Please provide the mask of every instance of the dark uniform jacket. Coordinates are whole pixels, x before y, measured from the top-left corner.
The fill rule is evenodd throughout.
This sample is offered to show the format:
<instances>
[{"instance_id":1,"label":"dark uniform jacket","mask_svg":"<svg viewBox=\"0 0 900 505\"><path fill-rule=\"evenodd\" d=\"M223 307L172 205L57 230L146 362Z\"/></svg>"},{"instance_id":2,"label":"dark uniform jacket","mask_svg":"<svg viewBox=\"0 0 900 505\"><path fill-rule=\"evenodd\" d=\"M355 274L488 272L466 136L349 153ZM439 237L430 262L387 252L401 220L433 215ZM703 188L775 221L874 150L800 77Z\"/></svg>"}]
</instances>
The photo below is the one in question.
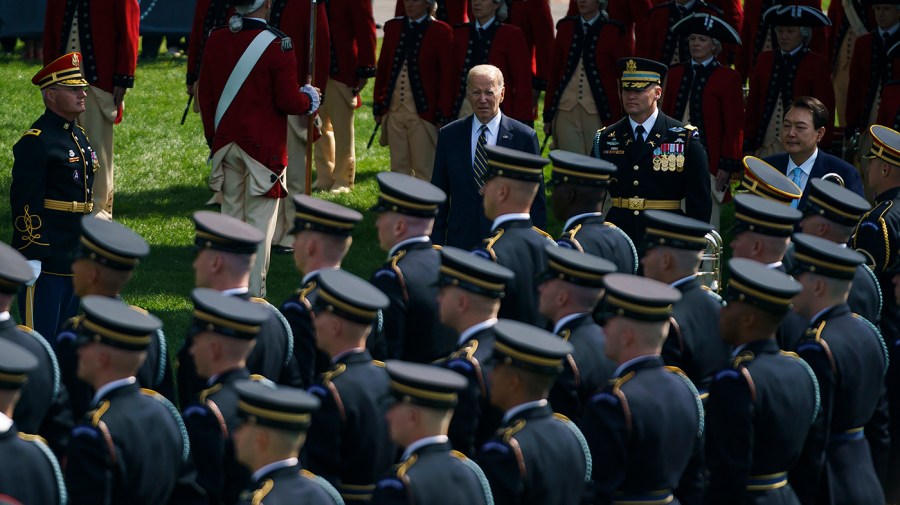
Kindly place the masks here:
<instances>
[{"instance_id":1,"label":"dark uniform jacket","mask_svg":"<svg viewBox=\"0 0 900 505\"><path fill-rule=\"evenodd\" d=\"M749 342L732 361L731 365L714 376L706 406L706 452L710 474L706 496L708 504L794 504L799 503L790 485L783 482L787 471L794 467L800 457L803 445L819 407L818 389L815 376L806 363L794 354L780 351L774 338Z\"/></svg>"},{"instance_id":2,"label":"dark uniform jacket","mask_svg":"<svg viewBox=\"0 0 900 505\"><path fill-rule=\"evenodd\" d=\"M114 86L133 88L138 54L139 38L140 8L138 0L51 0L47 2L43 39L43 62L45 66L68 52L68 40L74 16L77 8L80 50L84 75L89 84L111 93Z\"/></svg>"},{"instance_id":3,"label":"dark uniform jacket","mask_svg":"<svg viewBox=\"0 0 900 505\"><path fill-rule=\"evenodd\" d=\"M556 244L546 232L533 226L530 218L522 219L517 218L504 221L492 231L492 235L484 240L484 245L474 252L479 255L506 267L515 272L515 278L506 285L505 297L502 299L498 317L523 322L541 328L546 327L546 319L538 312L537 276L546 269L547 259L545 248L548 244Z\"/></svg>"},{"instance_id":4,"label":"dark uniform jacket","mask_svg":"<svg viewBox=\"0 0 900 505\"><path fill-rule=\"evenodd\" d=\"M343 503L333 486L324 479L313 474L301 468L299 464L295 464L272 470L261 476L250 487L253 491L243 494L240 504L245 505L253 505L263 503L267 505L293 505L300 504L323 505L335 505Z\"/></svg>"},{"instance_id":5,"label":"dark uniform jacket","mask_svg":"<svg viewBox=\"0 0 900 505\"><path fill-rule=\"evenodd\" d=\"M317 272L312 272L305 277L303 286L281 305L280 311L289 324L294 341L293 350L302 386L306 388L310 387L317 376L330 368L330 359L328 355L319 349L316 342L315 331L312 319L312 307L318 297Z\"/></svg>"},{"instance_id":6,"label":"dark uniform jacket","mask_svg":"<svg viewBox=\"0 0 900 505\"><path fill-rule=\"evenodd\" d=\"M837 157L819 149L809 175L808 179L821 178L830 173L835 173L843 179L844 187L864 197L865 193L859 171L852 165ZM783 174L789 175L789 153L781 153L764 158L764 160ZM808 198L808 192L805 191L801 197L799 205L801 209Z\"/></svg>"},{"instance_id":7,"label":"dark uniform jacket","mask_svg":"<svg viewBox=\"0 0 900 505\"><path fill-rule=\"evenodd\" d=\"M593 504L608 505L619 499L639 499L643 497L666 498L676 486L702 433L702 420L700 400L689 379L679 371L667 369L660 357L648 357L626 367L599 392L592 397L586 408L581 425L591 451L593 464Z\"/></svg>"},{"instance_id":8,"label":"dark uniform jacket","mask_svg":"<svg viewBox=\"0 0 900 505\"><path fill-rule=\"evenodd\" d=\"M719 314L723 304L721 298L704 286L696 277L675 286L682 294L682 299L673 306L674 325L663 345L662 356L667 365L680 368L699 390L706 392L714 373L728 364L732 347L721 340L719 330Z\"/></svg>"},{"instance_id":9,"label":"dark uniform jacket","mask_svg":"<svg viewBox=\"0 0 900 505\"><path fill-rule=\"evenodd\" d=\"M551 406L546 404L523 409L507 420L496 436L483 445L475 458L490 482L495 504L563 505L580 503L591 475L590 457L584 437L572 421L559 414L555 414Z\"/></svg>"},{"instance_id":10,"label":"dark uniform jacket","mask_svg":"<svg viewBox=\"0 0 900 505\"><path fill-rule=\"evenodd\" d=\"M711 208L711 198L707 157L699 138L697 129L667 116L660 110L654 126L645 134L646 140L641 146L634 141L634 133L627 116L610 126L598 130L595 140L593 155L617 165L616 179L609 188L609 195L614 198L636 198L677 201L684 199L685 215L705 222L710 220ZM645 226L640 210L613 207L607 214L607 220L619 227L636 243L641 243Z\"/></svg>"},{"instance_id":11,"label":"dark uniform jacket","mask_svg":"<svg viewBox=\"0 0 900 505\"><path fill-rule=\"evenodd\" d=\"M572 217L557 241L558 246L574 249L606 259L614 263L619 273L636 274L639 263L637 251L632 241L627 234L613 224L605 221L605 217L599 213Z\"/></svg>"},{"instance_id":12,"label":"dark uniform jacket","mask_svg":"<svg viewBox=\"0 0 900 505\"><path fill-rule=\"evenodd\" d=\"M263 376L272 381L281 384L298 387L302 384L297 363L294 359L294 339L291 325L281 312L262 298L253 297L246 293L232 295L257 303L264 304L269 311L269 315L256 337L256 343L246 361L246 366L250 373ZM201 391L208 387L206 379L198 376L196 372L196 366L189 351L193 341L193 335L188 335L178 353L178 381L179 397L182 405L187 405Z\"/></svg>"},{"instance_id":13,"label":"dark uniform jacket","mask_svg":"<svg viewBox=\"0 0 900 505\"><path fill-rule=\"evenodd\" d=\"M453 34L451 26L429 17L420 22L409 21L407 17L399 17L388 21L384 26L384 36L381 51L378 60L373 98L373 115L380 116L389 112L391 99L402 67L406 61L411 91L417 112L423 120L436 124L447 123L456 91L457 76L453 74L452 43Z\"/></svg>"},{"instance_id":14,"label":"dark uniform jacket","mask_svg":"<svg viewBox=\"0 0 900 505\"><path fill-rule=\"evenodd\" d=\"M762 145L766 132L779 100L786 115L794 98L801 96L812 96L823 102L829 112L826 128L826 137L831 130L833 124L835 97L831 80L821 76L830 75L830 64L824 56L804 46L796 54L785 56L780 49L775 51L767 51L759 55L758 61L750 78L749 93L746 102L744 152L754 151Z\"/></svg>"},{"instance_id":15,"label":"dark uniform jacket","mask_svg":"<svg viewBox=\"0 0 900 505\"><path fill-rule=\"evenodd\" d=\"M859 36L855 42L850 68L851 79L848 87L846 113L848 130L857 128L864 133L868 127L873 108L878 97L879 87L884 85L891 81L900 79L900 58L892 58L887 55L887 50L900 40L900 30L896 31L885 42L877 29L872 32Z\"/></svg>"},{"instance_id":16,"label":"dark uniform jacket","mask_svg":"<svg viewBox=\"0 0 900 505\"><path fill-rule=\"evenodd\" d=\"M383 267L373 274L371 283L387 295L391 304L384 312L384 329L386 344L386 355L375 357L426 363L447 355L453 349L456 337L452 329L439 322L437 299L438 289L437 282L440 265L440 254L427 237L425 241L413 241L399 244Z\"/></svg>"},{"instance_id":17,"label":"dark uniform jacket","mask_svg":"<svg viewBox=\"0 0 900 505\"><path fill-rule=\"evenodd\" d=\"M611 377L616 367L604 354L606 337L601 327L595 323L591 314L583 313L566 322L563 326L555 330L558 336L573 345L573 352L567 356L563 364L563 371L557 378L551 389L548 399L553 410L576 422L580 421L585 405L590 399Z\"/></svg>"},{"instance_id":18,"label":"dark uniform jacket","mask_svg":"<svg viewBox=\"0 0 900 505\"><path fill-rule=\"evenodd\" d=\"M7 428L0 428L0 492L0 497L13 499L9 503L61 505L66 502L66 490L61 471L56 458L43 440L39 437L18 432L15 423Z\"/></svg>"},{"instance_id":19,"label":"dark uniform jacket","mask_svg":"<svg viewBox=\"0 0 900 505\"><path fill-rule=\"evenodd\" d=\"M389 476L378 481L372 501L372 505L456 505L461 504L486 505L489 501L490 490L482 472L476 464L460 453L452 450L449 442L428 444L419 448L406 460L392 468Z\"/></svg>"},{"instance_id":20,"label":"dark uniform jacket","mask_svg":"<svg viewBox=\"0 0 900 505\"><path fill-rule=\"evenodd\" d=\"M469 456L473 455L476 448L481 446L500 426L503 412L490 403L489 382L488 378L493 367L489 360L492 354L496 335L491 325L476 331L445 360L440 361L440 365L466 376L468 386L458 394L458 400L449 427L448 436L454 449Z\"/></svg>"},{"instance_id":21,"label":"dark uniform jacket","mask_svg":"<svg viewBox=\"0 0 900 505\"><path fill-rule=\"evenodd\" d=\"M544 124L551 124L558 111L561 98L567 87L575 75L578 64L582 63L588 81L576 83L588 87L596 106L596 111L603 125L609 125L622 116L621 101L616 73L609 70L615 67L617 61L633 54L634 50L632 39L626 37L626 29L621 22L609 19L605 11L601 11L598 18L593 21L586 33L583 28L585 24L580 16L565 17L557 23L557 33L553 50L551 69L546 91L543 118Z\"/></svg>"},{"instance_id":22,"label":"dark uniform jacket","mask_svg":"<svg viewBox=\"0 0 900 505\"><path fill-rule=\"evenodd\" d=\"M493 21L486 29L477 28L475 21L454 27L453 39L454 75L459 76L459 85L448 120L457 118L463 103L466 99L466 80L469 70L476 65L489 64L498 67L504 77L504 98L500 109L508 116L524 123L533 123L532 98L532 79L529 54L523 33L517 26L503 23L495 17Z\"/></svg>"},{"instance_id":23,"label":"dark uniform jacket","mask_svg":"<svg viewBox=\"0 0 900 505\"><path fill-rule=\"evenodd\" d=\"M708 154L710 174L716 175L720 169L730 172L742 170L744 112L742 83L739 75L735 70L724 66L714 59L705 66L698 64L699 68L694 68L692 61L688 61L671 67L667 76L664 96L669 98L663 102L663 111L671 117L682 118L689 111L690 123L698 128L700 140Z\"/></svg>"},{"instance_id":24,"label":"dark uniform jacket","mask_svg":"<svg viewBox=\"0 0 900 505\"><path fill-rule=\"evenodd\" d=\"M824 503L882 504L884 498L864 431L881 399L888 358L887 350L879 333L871 323L852 313L847 304L839 304L828 309L813 321L797 349L798 354L809 364L818 379L821 401L821 413L806 443L802 459L791 474L791 483L803 503L813 503L817 495L828 498ZM886 447L872 448L882 453Z\"/></svg>"},{"instance_id":25,"label":"dark uniform jacket","mask_svg":"<svg viewBox=\"0 0 900 505\"><path fill-rule=\"evenodd\" d=\"M24 347L38 359L38 368L28 374L28 380L21 390L21 396L12 415L17 427L26 433L40 434L58 456L64 455L69 435L74 423L71 408L68 404L66 391L60 377L60 368L55 354L50 345L40 334L26 327L17 327L13 319L0 322L0 339L4 339Z\"/></svg>"},{"instance_id":26,"label":"dark uniform jacket","mask_svg":"<svg viewBox=\"0 0 900 505\"><path fill-rule=\"evenodd\" d=\"M385 415L387 409L384 400L389 393L389 378L383 364L373 360L368 351L352 351L339 357L329 371L319 377L309 392L320 398L322 404L319 410L313 413L313 419L303 451L309 469L332 483L346 500L368 500L373 492L375 480L390 467L396 455L396 448L390 441Z\"/></svg>"},{"instance_id":27,"label":"dark uniform jacket","mask_svg":"<svg viewBox=\"0 0 900 505\"><path fill-rule=\"evenodd\" d=\"M251 472L236 459L233 435L240 422L238 414L238 395L234 386L235 382L252 377L246 368L228 371L219 375L208 388L200 392L190 404L183 411L184 420L197 468L197 482L207 493L210 504L237 504L241 491L250 486Z\"/></svg>"},{"instance_id":28,"label":"dark uniform jacket","mask_svg":"<svg viewBox=\"0 0 900 505\"><path fill-rule=\"evenodd\" d=\"M45 199L67 202L91 203L94 172L98 167L97 157L90 145L83 129L53 112L47 110L22 136L13 148L14 159L9 197L13 228L11 245L28 259L42 261L42 272L63 275L71 274L71 251L77 247L81 233L80 220L83 214L58 210L45 209Z\"/></svg>"},{"instance_id":29,"label":"dark uniform jacket","mask_svg":"<svg viewBox=\"0 0 900 505\"><path fill-rule=\"evenodd\" d=\"M159 394L149 390L142 390L136 383L119 387L107 392L95 407L73 431L68 454L65 477L69 493L69 503L73 505L119 504L150 505L187 502L175 500L175 494L188 474L186 469L190 459L190 447L182 420L174 406Z\"/></svg>"}]
</instances>

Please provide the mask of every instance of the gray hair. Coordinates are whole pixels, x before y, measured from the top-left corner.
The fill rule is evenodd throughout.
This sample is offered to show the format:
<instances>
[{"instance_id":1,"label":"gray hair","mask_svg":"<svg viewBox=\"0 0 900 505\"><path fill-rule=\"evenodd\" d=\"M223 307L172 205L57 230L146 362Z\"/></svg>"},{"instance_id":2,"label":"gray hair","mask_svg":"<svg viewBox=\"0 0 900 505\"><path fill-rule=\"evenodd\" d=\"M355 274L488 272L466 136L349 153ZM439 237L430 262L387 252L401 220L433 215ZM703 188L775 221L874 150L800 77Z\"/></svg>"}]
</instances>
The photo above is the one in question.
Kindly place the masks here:
<instances>
[{"instance_id":1,"label":"gray hair","mask_svg":"<svg viewBox=\"0 0 900 505\"><path fill-rule=\"evenodd\" d=\"M495 80L499 88L504 88L504 79L502 71L498 67L487 64L473 66L468 72L466 82L468 88L469 85L473 76L480 75L488 76Z\"/></svg>"},{"instance_id":2,"label":"gray hair","mask_svg":"<svg viewBox=\"0 0 900 505\"><path fill-rule=\"evenodd\" d=\"M233 6L236 12L241 15L245 15L255 11L261 8L264 4L266 0L254 0L247 4Z\"/></svg>"},{"instance_id":3,"label":"gray hair","mask_svg":"<svg viewBox=\"0 0 900 505\"><path fill-rule=\"evenodd\" d=\"M501 4L496 13L497 20L504 21L508 18L508 8L506 0L494 0L494 4L495 3Z\"/></svg>"}]
</instances>

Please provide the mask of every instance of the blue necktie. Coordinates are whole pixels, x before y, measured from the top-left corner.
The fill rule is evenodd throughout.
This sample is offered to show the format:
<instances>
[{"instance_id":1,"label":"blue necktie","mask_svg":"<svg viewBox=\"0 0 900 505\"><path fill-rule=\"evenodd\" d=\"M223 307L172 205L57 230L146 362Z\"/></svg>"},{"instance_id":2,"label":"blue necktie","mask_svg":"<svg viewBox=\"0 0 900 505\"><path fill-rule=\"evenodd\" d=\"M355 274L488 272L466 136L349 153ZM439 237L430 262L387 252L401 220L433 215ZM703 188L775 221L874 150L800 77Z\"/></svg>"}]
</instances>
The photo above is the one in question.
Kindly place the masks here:
<instances>
[{"instance_id":1,"label":"blue necktie","mask_svg":"<svg viewBox=\"0 0 900 505\"><path fill-rule=\"evenodd\" d=\"M791 172L790 175L791 180L799 187L801 187L801 182L803 173L799 166L795 166ZM792 201L791 206L793 208L798 208L799 199Z\"/></svg>"}]
</instances>

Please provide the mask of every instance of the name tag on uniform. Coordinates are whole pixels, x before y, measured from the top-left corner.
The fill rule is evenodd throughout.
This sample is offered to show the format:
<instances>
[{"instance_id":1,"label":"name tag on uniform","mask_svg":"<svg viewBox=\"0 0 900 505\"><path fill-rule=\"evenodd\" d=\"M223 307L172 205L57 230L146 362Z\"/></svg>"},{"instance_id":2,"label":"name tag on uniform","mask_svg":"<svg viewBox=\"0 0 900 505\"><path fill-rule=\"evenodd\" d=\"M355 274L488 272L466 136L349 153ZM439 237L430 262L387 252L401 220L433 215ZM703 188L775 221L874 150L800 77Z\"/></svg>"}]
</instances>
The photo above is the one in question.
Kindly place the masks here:
<instances>
[{"instance_id":1,"label":"name tag on uniform","mask_svg":"<svg viewBox=\"0 0 900 505\"><path fill-rule=\"evenodd\" d=\"M81 158L79 157L71 157L67 160L71 163L72 163L80 161Z\"/></svg>"},{"instance_id":2,"label":"name tag on uniform","mask_svg":"<svg viewBox=\"0 0 900 505\"><path fill-rule=\"evenodd\" d=\"M620 155L625 153L625 151L623 150L605 150L601 153L605 155L607 154Z\"/></svg>"}]
</instances>

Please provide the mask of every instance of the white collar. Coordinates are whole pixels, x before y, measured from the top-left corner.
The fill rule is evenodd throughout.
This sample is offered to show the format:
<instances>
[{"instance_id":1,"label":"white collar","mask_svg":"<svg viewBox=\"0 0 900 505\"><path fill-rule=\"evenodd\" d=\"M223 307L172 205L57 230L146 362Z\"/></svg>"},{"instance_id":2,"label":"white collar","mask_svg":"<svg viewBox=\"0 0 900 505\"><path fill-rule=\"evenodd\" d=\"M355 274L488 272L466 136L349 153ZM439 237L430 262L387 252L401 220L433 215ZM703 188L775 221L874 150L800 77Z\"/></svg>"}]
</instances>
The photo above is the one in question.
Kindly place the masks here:
<instances>
[{"instance_id":1,"label":"white collar","mask_svg":"<svg viewBox=\"0 0 900 505\"><path fill-rule=\"evenodd\" d=\"M598 217L602 217L602 212L592 212L588 213L584 213L573 216L568 219L565 223L563 230L569 230L574 223L579 220L584 218L596 216Z\"/></svg>"},{"instance_id":2,"label":"white collar","mask_svg":"<svg viewBox=\"0 0 900 505\"><path fill-rule=\"evenodd\" d=\"M643 125L645 130L645 134L649 140L649 134L656 122L659 114L659 107L657 106L653 113L642 123L638 123L629 116L629 122L631 126L632 135L633 137L634 132L639 124Z\"/></svg>"},{"instance_id":3,"label":"white collar","mask_svg":"<svg viewBox=\"0 0 900 505\"><path fill-rule=\"evenodd\" d=\"M649 354L636 357L626 361L619 365L611 377L618 378L625 369L635 364L653 359L657 359L661 356L658 354Z\"/></svg>"},{"instance_id":4,"label":"white collar","mask_svg":"<svg viewBox=\"0 0 900 505\"><path fill-rule=\"evenodd\" d=\"M772 263L766 264L766 267L770 269L775 269L781 267L783 263L782 261L777 261Z\"/></svg>"},{"instance_id":5,"label":"white collar","mask_svg":"<svg viewBox=\"0 0 900 505\"><path fill-rule=\"evenodd\" d=\"M416 19L410 19L410 21L414 24L418 24L424 21L429 16L426 12L426 14Z\"/></svg>"},{"instance_id":6,"label":"white collar","mask_svg":"<svg viewBox=\"0 0 900 505\"><path fill-rule=\"evenodd\" d=\"M530 219L530 213L509 213L497 217L494 221L491 228L491 233L495 230L501 225L506 222L516 220L525 220Z\"/></svg>"},{"instance_id":7,"label":"white collar","mask_svg":"<svg viewBox=\"0 0 900 505\"><path fill-rule=\"evenodd\" d=\"M314 270L304 275L301 281L301 285L305 285L315 276L320 272L327 270L339 270L341 266L337 266L333 267L328 267Z\"/></svg>"},{"instance_id":8,"label":"white collar","mask_svg":"<svg viewBox=\"0 0 900 505\"><path fill-rule=\"evenodd\" d=\"M363 347L353 347L355 348L348 349L338 353L331 359L331 363L334 364L338 362L338 360L349 354L361 353L367 350Z\"/></svg>"},{"instance_id":9,"label":"white collar","mask_svg":"<svg viewBox=\"0 0 900 505\"><path fill-rule=\"evenodd\" d=\"M11 317L9 312L7 311L3 311L5 312L0 312L0 322L3 322L9 320Z\"/></svg>"},{"instance_id":10,"label":"white collar","mask_svg":"<svg viewBox=\"0 0 900 505\"><path fill-rule=\"evenodd\" d=\"M732 357L735 357L739 355L748 344L747 342L736 347L735 348L732 353Z\"/></svg>"},{"instance_id":11,"label":"white collar","mask_svg":"<svg viewBox=\"0 0 900 505\"><path fill-rule=\"evenodd\" d=\"M477 29L486 29L492 25L496 18L496 16L493 16L483 25L480 24L476 18L475 23Z\"/></svg>"},{"instance_id":12,"label":"white collar","mask_svg":"<svg viewBox=\"0 0 900 505\"><path fill-rule=\"evenodd\" d=\"M519 413L526 410L534 408L541 408L547 405L549 403L545 398L540 400L526 402L513 407L505 412L501 424L505 424Z\"/></svg>"},{"instance_id":13,"label":"white collar","mask_svg":"<svg viewBox=\"0 0 900 505\"><path fill-rule=\"evenodd\" d=\"M553 330L553 334L558 334L561 329L569 322L580 317L584 316L588 312L577 312L561 317L556 323Z\"/></svg>"},{"instance_id":14,"label":"white collar","mask_svg":"<svg viewBox=\"0 0 900 505\"><path fill-rule=\"evenodd\" d=\"M600 16L600 11L598 11L595 15L594 17L589 20L585 20L583 17L580 17L582 24L583 25L592 26Z\"/></svg>"},{"instance_id":15,"label":"white collar","mask_svg":"<svg viewBox=\"0 0 900 505\"><path fill-rule=\"evenodd\" d=\"M789 155L790 163L797 166L808 176L811 174L812 168L816 160L818 153L817 147L812 154L802 163L798 165L795 162ZM788 177L790 177L789 173L793 170L791 166L787 173Z\"/></svg>"},{"instance_id":16,"label":"white collar","mask_svg":"<svg viewBox=\"0 0 900 505\"><path fill-rule=\"evenodd\" d=\"M239 287L226 289L221 291L222 294L231 296L236 295L240 295L245 294L249 292L249 288L245 286L246 287Z\"/></svg>"},{"instance_id":17,"label":"white collar","mask_svg":"<svg viewBox=\"0 0 900 505\"><path fill-rule=\"evenodd\" d=\"M447 443L450 439L445 435L437 435L435 436L430 436L419 439L409 444L402 454L400 461L405 461L411 457L413 453L422 448L429 445L442 444Z\"/></svg>"},{"instance_id":18,"label":"white collar","mask_svg":"<svg viewBox=\"0 0 900 505\"><path fill-rule=\"evenodd\" d=\"M501 120L502 112L498 112L487 124L486 122L488 133L489 131L490 135L496 138L498 134L500 122ZM481 123L473 114L472 129L473 135L477 135L483 123Z\"/></svg>"},{"instance_id":19,"label":"white collar","mask_svg":"<svg viewBox=\"0 0 900 505\"><path fill-rule=\"evenodd\" d=\"M114 390L123 387L136 383L136 378L132 376L126 378L118 379L105 384L99 388L97 390L92 400L91 404L96 405L109 393Z\"/></svg>"},{"instance_id":20,"label":"white collar","mask_svg":"<svg viewBox=\"0 0 900 505\"><path fill-rule=\"evenodd\" d=\"M790 51L785 51L781 50L782 54L786 54L790 56L794 56L795 55L805 46L802 42L800 45L799 45L794 49Z\"/></svg>"},{"instance_id":21,"label":"white collar","mask_svg":"<svg viewBox=\"0 0 900 505\"><path fill-rule=\"evenodd\" d=\"M279 469L298 465L299 461L296 457L286 459L270 463L256 470L252 475L251 482L258 482L261 478L269 473Z\"/></svg>"},{"instance_id":22,"label":"white collar","mask_svg":"<svg viewBox=\"0 0 900 505\"><path fill-rule=\"evenodd\" d=\"M670 287L676 287L689 281L695 278L697 274L692 274L692 275L685 277L674 282L670 284Z\"/></svg>"},{"instance_id":23,"label":"white collar","mask_svg":"<svg viewBox=\"0 0 900 505\"><path fill-rule=\"evenodd\" d=\"M0 411L0 434L6 433L11 429L13 424L13 420L4 413Z\"/></svg>"},{"instance_id":24,"label":"white collar","mask_svg":"<svg viewBox=\"0 0 900 505\"><path fill-rule=\"evenodd\" d=\"M834 305L831 305L821 310L812 317L810 321L811 325L814 322L821 316L826 312L834 307Z\"/></svg>"},{"instance_id":25,"label":"white collar","mask_svg":"<svg viewBox=\"0 0 900 505\"><path fill-rule=\"evenodd\" d=\"M885 33L889 36L893 36L900 28L900 23L898 23L885 30L880 28L878 30L880 36L884 37Z\"/></svg>"},{"instance_id":26,"label":"white collar","mask_svg":"<svg viewBox=\"0 0 900 505\"><path fill-rule=\"evenodd\" d=\"M480 331L492 327L497 324L498 320L497 318L492 318L472 325L460 333L457 343L458 346L461 346L469 340L471 336Z\"/></svg>"},{"instance_id":27,"label":"white collar","mask_svg":"<svg viewBox=\"0 0 900 505\"><path fill-rule=\"evenodd\" d=\"M392 247L388 253L388 259L394 256L397 250L409 244L429 242L431 238L424 236L419 236L405 239L399 242Z\"/></svg>"},{"instance_id":28,"label":"white collar","mask_svg":"<svg viewBox=\"0 0 900 505\"><path fill-rule=\"evenodd\" d=\"M704 67L708 66L714 59L714 56L711 56L706 59L700 62L697 62L692 60L692 64L697 65Z\"/></svg>"}]
</instances>

